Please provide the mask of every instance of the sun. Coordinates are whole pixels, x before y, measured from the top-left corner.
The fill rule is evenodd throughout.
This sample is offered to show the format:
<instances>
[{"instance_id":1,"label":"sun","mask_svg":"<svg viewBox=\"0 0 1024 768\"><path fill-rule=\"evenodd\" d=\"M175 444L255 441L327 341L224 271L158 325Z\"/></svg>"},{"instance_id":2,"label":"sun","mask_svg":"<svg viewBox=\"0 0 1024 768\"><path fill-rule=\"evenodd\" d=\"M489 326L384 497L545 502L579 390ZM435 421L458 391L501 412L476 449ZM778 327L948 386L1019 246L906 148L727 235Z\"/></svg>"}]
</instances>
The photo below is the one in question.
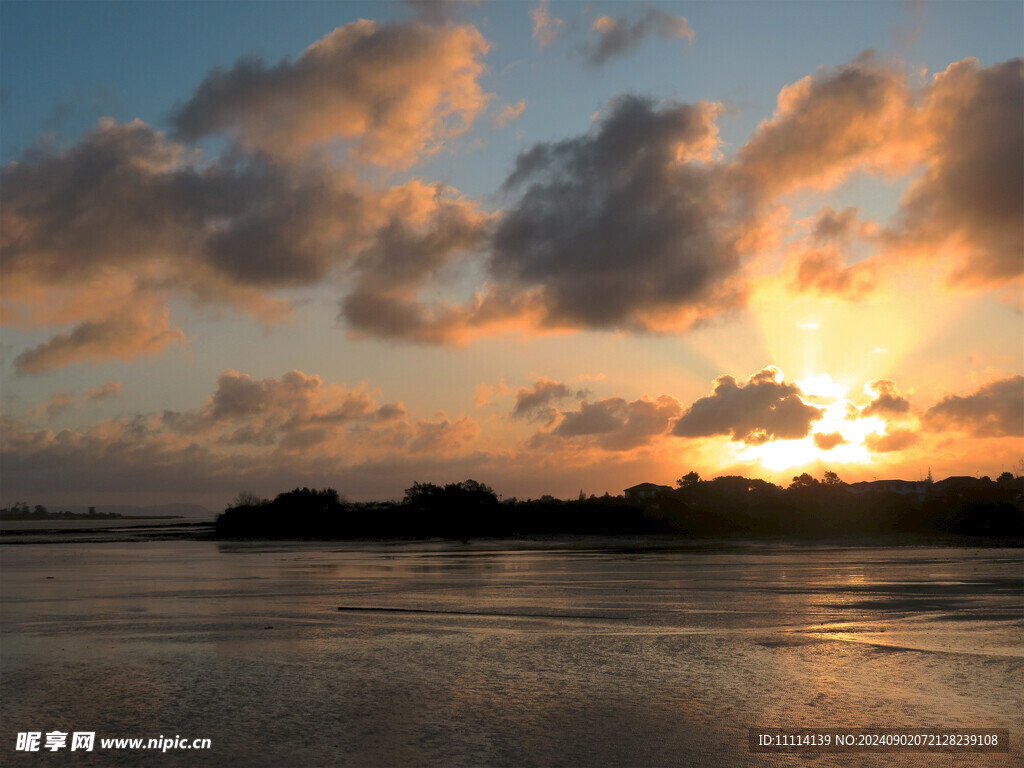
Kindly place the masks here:
<instances>
[{"instance_id":1,"label":"sun","mask_svg":"<svg viewBox=\"0 0 1024 768\"><path fill-rule=\"evenodd\" d=\"M736 458L742 462L756 462L768 469L778 471L819 462L842 464L870 464L875 458L865 445L865 438L872 433L882 434L887 430L885 420L875 417L863 417L859 407L844 397L848 389L834 381L829 374L819 373L797 381L803 395L802 401L823 409L822 417L814 423L811 434L801 439L769 441L759 445L745 445L739 449Z\"/></svg>"}]
</instances>

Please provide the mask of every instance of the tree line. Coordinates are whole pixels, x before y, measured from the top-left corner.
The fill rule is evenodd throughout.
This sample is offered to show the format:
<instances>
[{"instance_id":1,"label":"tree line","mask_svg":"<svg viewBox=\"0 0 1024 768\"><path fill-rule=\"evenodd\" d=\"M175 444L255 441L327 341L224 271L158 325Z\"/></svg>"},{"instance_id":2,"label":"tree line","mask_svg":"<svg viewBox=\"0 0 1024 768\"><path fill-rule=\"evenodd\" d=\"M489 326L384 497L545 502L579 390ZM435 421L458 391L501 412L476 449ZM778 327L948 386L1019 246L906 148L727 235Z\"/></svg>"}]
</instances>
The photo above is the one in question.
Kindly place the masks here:
<instances>
[{"instance_id":1,"label":"tree line","mask_svg":"<svg viewBox=\"0 0 1024 768\"><path fill-rule=\"evenodd\" d=\"M418 481L406 489L402 501L348 502L334 489L295 488L270 500L242 492L215 522L215 535L220 538L282 539L504 538L525 536L674 534L702 538L841 538L882 536L977 537L1016 543L1024 538L1024 479L1006 473L995 481L985 478L951 478L937 482L882 481L849 485L830 471L820 480L802 473L786 488L758 479L730 475L705 481L694 471L677 480L676 488L643 483L621 496L604 495L562 500L549 496L528 500L500 499L490 486L473 480L440 485Z\"/></svg>"}]
</instances>

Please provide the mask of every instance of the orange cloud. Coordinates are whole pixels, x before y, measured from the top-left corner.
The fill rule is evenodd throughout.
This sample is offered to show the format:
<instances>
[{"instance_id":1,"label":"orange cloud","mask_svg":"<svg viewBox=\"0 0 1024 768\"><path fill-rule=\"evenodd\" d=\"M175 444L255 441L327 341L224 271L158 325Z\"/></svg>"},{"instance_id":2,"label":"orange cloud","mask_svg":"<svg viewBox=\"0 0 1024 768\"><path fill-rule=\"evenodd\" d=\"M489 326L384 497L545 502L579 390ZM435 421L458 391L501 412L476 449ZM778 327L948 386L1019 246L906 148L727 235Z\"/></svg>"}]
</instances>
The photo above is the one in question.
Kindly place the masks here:
<instances>
[{"instance_id":1,"label":"orange cloud","mask_svg":"<svg viewBox=\"0 0 1024 768\"><path fill-rule=\"evenodd\" d=\"M830 207L824 207L811 224L809 236L786 249L791 274L788 285L797 292L814 292L820 295L838 297L850 300L858 300L867 297L877 286L876 265L870 258L849 266L847 252L854 240L871 238L876 228L872 222L858 222L856 208L848 208L838 213Z\"/></svg>"},{"instance_id":2,"label":"orange cloud","mask_svg":"<svg viewBox=\"0 0 1024 768\"><path fill-rule=\"evenodd\" d=\"M736 153L735 170L751 182L756 199L769 199L804 188L825 189L835 186L857 169L891 174L908 172L922 152L915 137L913 96L904 75L869 56L863 56L850 64L807 77L781 89L775 115L761 124L745 145Z\"/></svg>"},{"instance_id":3,"label":"orange cloud","mask_svg":"<svg viewBox=\"0 0 1024 768\"><path fill-rule=\"evenodd\" d=\"M893 248L925 257L944 256L956 262L950 280L969 287L1006 283L1024 274L1024 173L1024 126L1019 118L1024 111L1024 59L1016 59L982 69L975 60L965 59L937 74L925 93L921 110L929 141L924 174L911 182L901 203L897 224L888 234Z\"/></svg>"},{"instance_id":4,"label":"orange cloud","mask_svg":"<svg viewBox=\"0 0 1024 768\"><path fill-rule=\"evenodd\" d=\"M493 122L494 126L499 129L504 127L518 119L525 109L526 105L525 100L520 100L514 105L508 104L494 117Z\"/></svg>"},{"instance_id":5,"label":"orange cloud","mask_svg":"<svg viewBox=\"0 0 1024 768\"><path fill-rule=\"evenodd\" d=\"M87 321L78 325L69 333L56 335L47 342L19 354L14 361L18 374L37 374L74 363L120 359L130 359L138 356L155 354L164 350L168 345L185 342L185 334L179 329L170 327L168 323L169 311L140 307L131 307L114 315L98 321Z\"/></svg>"},{"instance_id":6,"label":"orange cloud","mask_svg":"<svg viewBox=\"0 0 1024 768\"><path fill-rule=\"evenodd\" d=\"M548 46L556 39L559 28L564 24L563 20L551 15L548 0L542 0L538 6L530 10L530 15L533 25L533 37L541 48Z\"/></svg>"},{"instance_id":7,"label":"orange cloud","mask_svg":"<svg viewBox=\"0 0 1024 768\"><path fill-rule=\"evenodd\" d=\"M837 432L827 433L822 433L814 433L813 438L814 445L820 450L826 451L848 442L841 433Z\"/></svg>"},{"instance_id":8,"label":"orange cloud","mask_svg":"<svg viewBox=\"0 0 1024 768\"><path fill-rule=\"evenodd\" d=\"M875 453L885 453L902 451L916 443L919 435L908 429L897 429L888 433L870 433L864 437L864 444L868 451Z\"/></svg>"},{"instance_id":9,"label":"orange cloud","mask_svg":"<svg viewBox=\"0 0 1024 768\"><path fill-rule=\"evenodd\" d=\"M98 405L102 404L105 400L119 396L123 386L121 382L110 381L100 387L85 390L82 395L84 399Z\"/></svg>"},{"instance_id":10,"label":"orange cloud","mask_svg":"<svg viewBox=\"0 0 1024 768\"><path fill-rule=\"evenodd\" d=\"M382 165L406 167L423 155L436 152L446 140L464 132L490 100L478 83L488 45L476 27L411 21L381 22L362 20L340 27L312 45L294 62L284 61L273 67L254 59L241 60L229 70L214 70L173 118L178 136L190 142L212 133L227 133L249 148L281 157L295 157L315 147L339 140L350 143L353 158Z\"/></svg>"}]
</instances>

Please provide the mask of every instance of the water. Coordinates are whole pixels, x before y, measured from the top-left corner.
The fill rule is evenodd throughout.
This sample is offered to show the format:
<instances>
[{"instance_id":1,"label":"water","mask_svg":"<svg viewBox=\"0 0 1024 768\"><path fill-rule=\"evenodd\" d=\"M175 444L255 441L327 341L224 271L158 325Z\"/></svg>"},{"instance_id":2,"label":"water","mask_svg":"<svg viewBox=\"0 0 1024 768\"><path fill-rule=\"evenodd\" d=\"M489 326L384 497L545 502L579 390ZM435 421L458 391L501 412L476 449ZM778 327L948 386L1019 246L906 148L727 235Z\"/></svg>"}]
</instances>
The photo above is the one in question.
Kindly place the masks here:
<instances>
[{"instance_id":1,"label":"water","mask_svg":"<svg viewBox=\"0 0 1024 768\"><path fill-rule=\"evenodd\" d=\"M652 551L517 548L508 544L333 545L329 544L221 544L193 541L0 546L2 625L0 753L3 765L398 766L868 765L1007 766L1024 764L1024 554L1020 550L753 546ZM1010 754L752 755L747 751L747 727L819 727L1010 728ZM97 737L210 738L212 750L185 752L112 751L40 753L14 752L17 731L96 731Z\"/></svg>"}]
</instances>

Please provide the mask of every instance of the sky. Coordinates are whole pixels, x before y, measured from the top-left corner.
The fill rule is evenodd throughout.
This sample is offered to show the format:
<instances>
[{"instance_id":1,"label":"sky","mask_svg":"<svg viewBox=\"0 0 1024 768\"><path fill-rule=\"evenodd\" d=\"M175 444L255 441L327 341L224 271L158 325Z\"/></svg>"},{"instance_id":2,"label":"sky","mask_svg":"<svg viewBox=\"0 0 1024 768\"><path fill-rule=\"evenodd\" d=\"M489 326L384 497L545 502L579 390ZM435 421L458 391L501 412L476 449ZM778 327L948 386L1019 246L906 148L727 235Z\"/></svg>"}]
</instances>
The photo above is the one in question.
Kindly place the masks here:
<instances>
[{"instance_id":1,"label":"sky","mask_svg":"<svg viewBox=\"0 0 1024 768\"><path fill-rule=\"evenodd\" d=\"M241 490L268 496L299 486L332 487L351 500L398 498L414 482L484 481L504 497L600 495L647 481L670 485L685 473L757 476L786 486L796 474L835 471L844 481L1024 473L1024 12L1020 2L629 2L1 2L0 7L0 502L48 505L199 503L218 510Z\"/></svg>"}]
</instances>

